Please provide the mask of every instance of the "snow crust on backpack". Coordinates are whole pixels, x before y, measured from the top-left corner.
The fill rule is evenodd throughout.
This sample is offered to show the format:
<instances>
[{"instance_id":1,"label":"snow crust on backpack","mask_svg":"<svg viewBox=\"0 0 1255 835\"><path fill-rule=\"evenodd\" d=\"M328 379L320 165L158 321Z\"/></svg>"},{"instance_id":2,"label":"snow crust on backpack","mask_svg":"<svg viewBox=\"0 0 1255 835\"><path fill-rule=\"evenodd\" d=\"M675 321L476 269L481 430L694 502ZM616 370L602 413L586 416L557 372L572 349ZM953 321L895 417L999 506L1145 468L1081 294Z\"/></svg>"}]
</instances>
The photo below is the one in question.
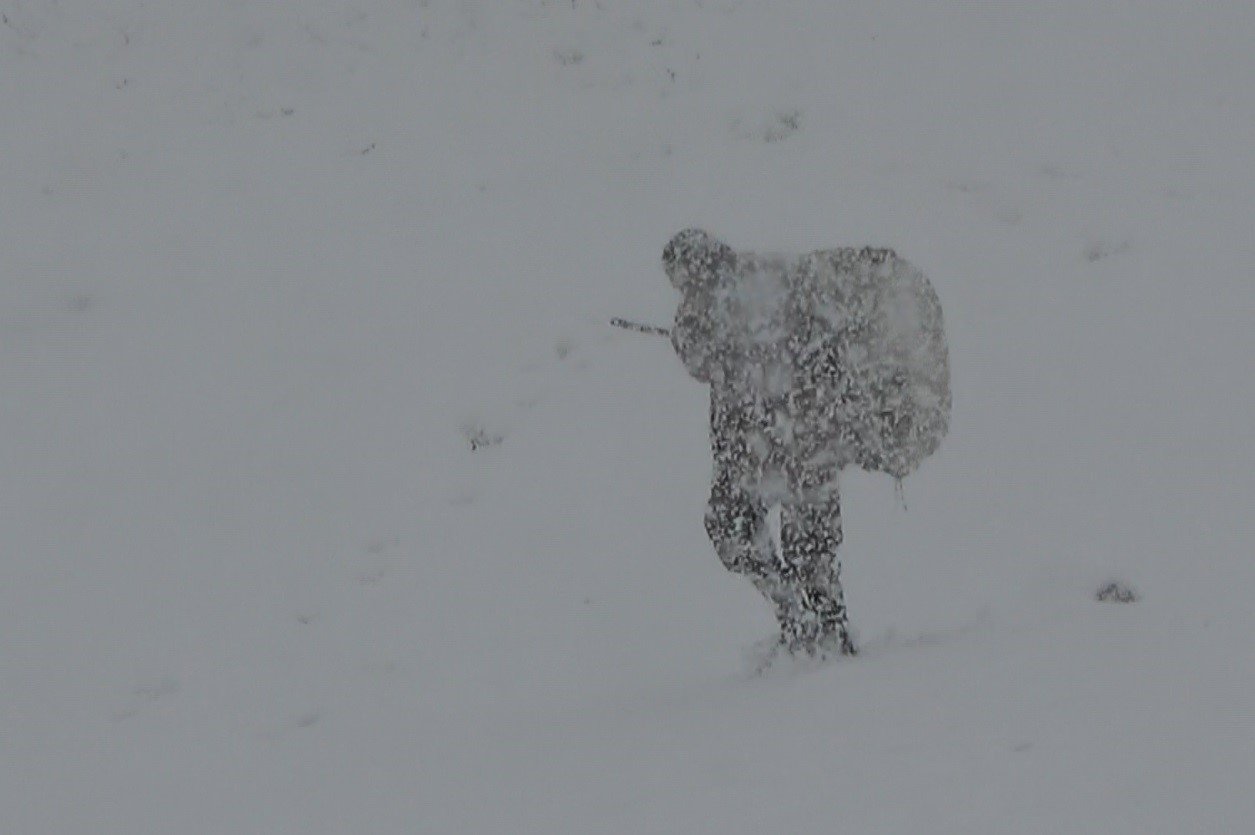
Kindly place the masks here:
<instances>
[{"instance_id":1,"label":"snow crust on backpack","mask_svg":"<svg viewBox=\"0 0 1255 835\"><path fill-rule=\"evenodd\" d=\"M672 343L691 375L712 385L712 398L724 403L753 403L771 437L788 445L798 459L825 459L841 467L855 465L902 479L937 449L948 430L951 404L948 356L941 307L935 291L922 272L888 248L845 248L821 250L794 257L737 252L702 230L684 230L664 249L664 266L683 295L672 331Z\"/></svg>"},{"instance_id":2,"label":"snow crust on backpack","mask_svg":"<svg viewBox=\"0 0 1255 835\"><path fill-rule=\"evenodd\" d=\"M933 287L920 270L888 249L848 248L813 252L797 260L793 289L808 320L800 351L793 355L805 387L814 387L807 395L824 414L820 431L843 438L859 467L901 478L912 472L937 449L948 430L951 406L949 362L941 305Z\"/></svg>"}]
</instances>

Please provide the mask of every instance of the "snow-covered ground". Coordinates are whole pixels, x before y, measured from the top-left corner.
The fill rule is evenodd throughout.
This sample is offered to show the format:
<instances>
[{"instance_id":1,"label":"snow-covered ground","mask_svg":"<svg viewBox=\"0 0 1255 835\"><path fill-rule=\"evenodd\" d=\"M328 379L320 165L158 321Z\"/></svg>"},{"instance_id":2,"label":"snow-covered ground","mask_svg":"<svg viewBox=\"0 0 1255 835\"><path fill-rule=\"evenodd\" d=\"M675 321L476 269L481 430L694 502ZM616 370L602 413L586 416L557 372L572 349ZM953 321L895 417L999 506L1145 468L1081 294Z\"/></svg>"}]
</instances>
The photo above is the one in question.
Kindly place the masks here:
<instances>
[{"instance_id":1,"label":"snow-covered ground","mask_svg":"<svg viewBox=\"0 0 1255 835\"><path fill-rule=\"evenodd\" d=\"M312 0L300 2L0 0L0 832L13 833L469 832L1234 833L1255 830L1255 235L1255 5L1168 0L1023 3L791 0ZM657 262L667 237L694 223L748 249L889 244L927 272L946 307L954 386L952 434L896 500L890 480L852 472L844 482L847 596L865 655L814 669L751 678L741 654L774 627L755 591L720 568L701 527L709 472L705 396L661 339L609 328L615 314L666 325L676 300ZM1096 602L1094 592L1113 577L1139 590L1134 605Z\"/></svg>"}]
</instances>

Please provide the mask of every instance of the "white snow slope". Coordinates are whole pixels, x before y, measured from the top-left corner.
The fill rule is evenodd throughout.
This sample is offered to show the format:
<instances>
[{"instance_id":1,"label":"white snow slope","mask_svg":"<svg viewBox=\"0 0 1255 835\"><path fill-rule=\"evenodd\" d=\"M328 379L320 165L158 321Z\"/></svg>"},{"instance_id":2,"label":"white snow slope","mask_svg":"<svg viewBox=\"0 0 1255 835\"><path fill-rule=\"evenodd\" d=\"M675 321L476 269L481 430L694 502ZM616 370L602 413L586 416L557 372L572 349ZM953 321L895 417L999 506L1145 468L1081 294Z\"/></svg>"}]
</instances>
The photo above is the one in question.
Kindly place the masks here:
<instances>
[{"instance_id":1,"label":"white snow slope","mask_svg":"<svg viewBox=\"0 0 1255 835\"><path fill-rule=\"evenodd\" d=\"M0 0L0 831L7 833L368 833L434 832L1235 833L1255 831L1255 384L1255 4L1166 0L1014 3L883 0L310 0L303 2ZM720 568L701 527L709 472L705 396L661 339L609 328L614 314L666 325L676 300L658 264L662 244L682 226L701 225L743 249L889 244L927 272L945 305L955 387L951 437L907 484L905 512L886 478L854 473L844 480L847 597L866 652L858 659L752 679L741 654L774 627L753 589ZM1094 590L1113 577L1141 592L1134 605L1096 602Z\"/></svg>"}]
</instances>

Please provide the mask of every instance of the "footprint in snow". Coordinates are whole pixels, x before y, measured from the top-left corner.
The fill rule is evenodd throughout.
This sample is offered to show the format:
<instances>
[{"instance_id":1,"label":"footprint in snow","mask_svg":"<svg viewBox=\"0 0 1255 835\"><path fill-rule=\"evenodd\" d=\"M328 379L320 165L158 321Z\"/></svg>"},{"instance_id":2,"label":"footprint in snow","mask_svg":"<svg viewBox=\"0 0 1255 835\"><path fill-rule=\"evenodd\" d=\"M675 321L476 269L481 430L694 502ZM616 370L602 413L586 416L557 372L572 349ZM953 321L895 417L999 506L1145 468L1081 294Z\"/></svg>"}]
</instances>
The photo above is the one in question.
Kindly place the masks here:
<instances>
[{"instance_id":1,"label":"footprint in snow","mask_svg":"<svg viewBox=\"0 0 1255 835\"><path fill-rule=\"evenodd\" d=\"M114 712L112 718L114 722L124 720L134 717L146 708L177 694L181 689L181 683L176 677L167 675L155 680L143 683L135 687L132 692L133 698L128 706Z\"/></svg>"},{"instance_id":2,"label":"footprint in snow","mask_svg":"<svg viewBox=\"0 0 1255 835\"><path fill-rule=\"evenodd\" d=\"M1086 261L1092 264L1125 252L1129 249L1130 244L1126 241L1115 244L1102 240L1093 239L1088 242L1083 251L1083 255Z\"/></svg>"}]
</instances>

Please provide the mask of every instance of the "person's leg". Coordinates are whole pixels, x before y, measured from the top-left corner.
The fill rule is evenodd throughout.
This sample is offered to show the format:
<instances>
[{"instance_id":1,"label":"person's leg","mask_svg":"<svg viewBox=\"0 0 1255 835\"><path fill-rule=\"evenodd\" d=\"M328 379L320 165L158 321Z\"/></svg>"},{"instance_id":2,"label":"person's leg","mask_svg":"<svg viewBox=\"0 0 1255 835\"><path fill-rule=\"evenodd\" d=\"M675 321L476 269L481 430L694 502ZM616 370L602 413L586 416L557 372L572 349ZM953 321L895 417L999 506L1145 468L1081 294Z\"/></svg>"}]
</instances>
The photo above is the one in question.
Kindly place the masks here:
<instances>
[{"instance_id":1,"label":"person's leg","mask_svg":"<svg viewBox=\"0 0 1255 835\"><path fill-rule=\"evenodd\" d=\"M711 428L713 475L710 499L705 518L705 528L721 561L728 570L747 577L772 606L783 637L796 636L800 615L794 587L781 578L781 567L767 518L769 507L764 491L765 470L769 467L769 442L764 438L761 411L752 397L741 397L739 392L725 391L718 394L712 391Z\"/></svg>"},{"instance_id":2,"label":"person's leg","mask_svg":"<svg viewBox=\"0 0 1255 835\"><path fill-rule=\"evenodd\" d=\"M721 468L716 471L704 520L706 530L718 556L725 567L735 573L749 575L759 574L770 561L772 545L766 519L767 509L761 501L740 484L736 474Z\"/></svg>"},{"instance_id":3,"label":"person's leg","mask_svg":"<svg viewBox=\"0 0 1255 835\"><path fill-rule=\"evenodd\" d=\"M836 554L843 539L841 511L835 468L829 467L798 468L791 475L792 498L782 506L781 543L785 574L794 587L802 609L801 648L810 652L832 647L847 655L856 651L849 633L847 612L840 578L841 564Z\"/></svg>"},{"instance_id":4,"label":"person's leg","mask_svg":"<svg viewBox=\"0 0 1255 835\"><path fill-rule=\"evenodd\" d=\"M743 467L716 457L716 466L708 508L704 520L707 533L722 563L729 571L746 576L773 607L784 640L791 644L797 644L801 617L795 587L782 578L780 564L767 520L768 509L762 497L749 487L752 483Z\"/></svg>"}]
</instances>

